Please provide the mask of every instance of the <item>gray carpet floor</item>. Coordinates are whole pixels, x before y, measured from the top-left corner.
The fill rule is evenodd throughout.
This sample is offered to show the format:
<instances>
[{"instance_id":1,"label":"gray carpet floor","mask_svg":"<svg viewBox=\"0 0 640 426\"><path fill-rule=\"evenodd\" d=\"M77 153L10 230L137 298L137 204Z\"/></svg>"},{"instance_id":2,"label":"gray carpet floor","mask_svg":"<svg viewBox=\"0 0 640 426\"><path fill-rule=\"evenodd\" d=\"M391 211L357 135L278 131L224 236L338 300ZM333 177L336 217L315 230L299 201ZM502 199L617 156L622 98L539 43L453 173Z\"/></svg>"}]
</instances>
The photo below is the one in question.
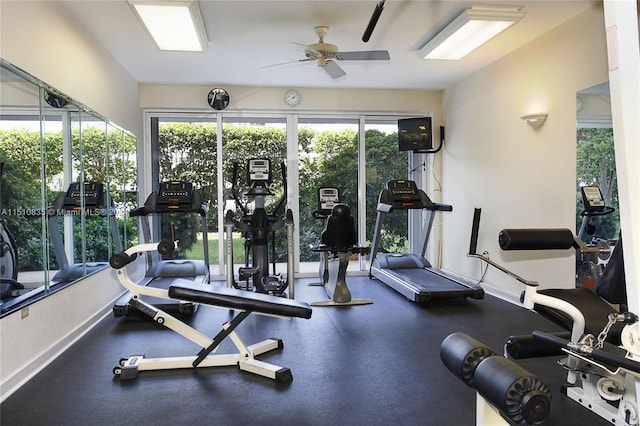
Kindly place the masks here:
<instances>
[{"instance_id":1,"label":"gray carpet floor","mask_svg":"<svg viewBox=\"0 0 640 426\"><path fill-rule=\"evenodd\" d=\"M374 304L349 307L314 307L312 319L286 319L252 315L236 330L248 345L272 336L283 338L284 348L262 356L262 360L292 369L293 382L282 384L229 367L176 371L142 372L135 381L121 381L111 373L120 358L135 354L144 354L148 357L192 355L198 352L198 346L146 319L106 317L77 343L2 403L0 411L2 425L379 425L475 425L475 392L452 375L440 360L440 343L452 332L465 332L500 353L509 335L529 333L533 330L558 331L557 326L539 315L490 296L482 300L453 300L428 304L414 304L379 282L365 277L350 277L348 281L354 298L372 298ZM560 389L566 375L552 357L517 362L546 382L553 391L552 415L544 425L603 425L608 424L561 394ZM203 306L187 321L205 334L213 336L230 316L229 310ZM309 302L325 299L324 288L308 286L312 280L297 280L295 298ZM230 348L227 341L218 354Z\"/></svg>"}]
</instances>

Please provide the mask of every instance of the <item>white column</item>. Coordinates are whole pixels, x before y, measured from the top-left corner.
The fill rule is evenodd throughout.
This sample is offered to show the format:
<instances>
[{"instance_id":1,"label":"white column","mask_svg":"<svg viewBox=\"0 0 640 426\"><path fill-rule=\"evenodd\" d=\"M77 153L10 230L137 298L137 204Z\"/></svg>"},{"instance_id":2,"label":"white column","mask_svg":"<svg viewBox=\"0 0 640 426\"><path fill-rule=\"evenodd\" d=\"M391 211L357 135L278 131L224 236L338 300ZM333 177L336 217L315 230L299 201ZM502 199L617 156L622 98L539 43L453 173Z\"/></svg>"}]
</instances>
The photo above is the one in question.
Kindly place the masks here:
<instances>
[{"instance_id":1,"label":"white column","mask_svg":"<svg viewBox=\"0 0 640 426\"><path fill-rule=\"evenodd\" d=\"M618 186L620 215L623 238L625 271L629 309L635 313L640 313L640 239L640 60L638 22L638 13L636 0L603 0L608 57L609 78Z\"/></svg>"}]
</instances>

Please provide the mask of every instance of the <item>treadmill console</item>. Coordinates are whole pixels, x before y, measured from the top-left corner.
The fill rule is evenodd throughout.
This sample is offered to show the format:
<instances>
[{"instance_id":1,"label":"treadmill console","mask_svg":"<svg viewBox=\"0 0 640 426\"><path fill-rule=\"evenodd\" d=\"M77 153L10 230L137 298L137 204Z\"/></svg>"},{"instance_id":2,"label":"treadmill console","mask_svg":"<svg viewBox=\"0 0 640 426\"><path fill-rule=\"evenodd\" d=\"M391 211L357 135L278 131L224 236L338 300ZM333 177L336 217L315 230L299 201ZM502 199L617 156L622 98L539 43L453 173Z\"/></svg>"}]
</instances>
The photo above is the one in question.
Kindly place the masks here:
<instances>
[{"instance_id":1,"label":"treadmill console","mask_svg":"<svg viewBox=\"0 0 640 426\"><path fill-rule=\"evenodd\" d=\"M73 182L70 185L66 193L64 200L63 208L69 210L79 210L83 208L88 209L102 207L104 190L103 189L103 184L96 182L86 182L82 183L78 182Z\"/></svg>"},{"instance_id":2,"label":"treadmill console","mask_svg":"<svg viewBox=\"0 0 640 426\"><path fill-rule=\"evenodd\" d=\"M194 191L192 182L174 181L166 181L160 183L156 198L157 208L161 210L179 210L183 208L190 208L192 204Z\"/></svg>"},{"instance_id":3,"label":"treadmill console","mask_svg":"<svg viewBox=\"0 0 640 426\"><path fill-rule=\"evenodd\" d=\"M385 188L380 195L379 203L390 206L391 208L400 209L415 209L428 208L433 204L423 191L419 190L415 182L408 180L392 180L387 182Z\"/></svg>"},{"instance_id":4,"label":"treadmill console","mask_svg":"<svg viewBox=\"0 0 640 426\"><path fill-rule=\"evenodd\" d=\"M159 183L159 189L151 193L144 203L144 206L135 208L130 211L130 216L144 216L154 213L160 214L176 212L187 213L198 213L203 217L209 208L202 203L202 196L198 190L194 187L193 183L185 181L165 181Z\"/></svg>"}]
</instances>

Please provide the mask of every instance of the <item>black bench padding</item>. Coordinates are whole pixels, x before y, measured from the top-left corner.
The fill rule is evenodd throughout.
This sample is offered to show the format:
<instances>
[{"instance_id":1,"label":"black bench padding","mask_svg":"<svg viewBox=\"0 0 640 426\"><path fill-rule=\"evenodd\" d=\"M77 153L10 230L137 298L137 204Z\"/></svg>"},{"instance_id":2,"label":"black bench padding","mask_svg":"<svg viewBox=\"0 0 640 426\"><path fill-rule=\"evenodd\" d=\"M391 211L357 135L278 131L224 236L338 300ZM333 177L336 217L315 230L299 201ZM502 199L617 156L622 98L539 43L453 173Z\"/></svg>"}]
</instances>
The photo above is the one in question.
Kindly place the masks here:
<instances>
[{"instance_id":1,"label":"black bench padding","mask_svg":"<svg viewBox=\"0 0 640 426\"><path fill-rule=\"evenodd\" d=\"M550 289L538 290L538 293L563 300L567 301L577 308L585 316L585 332L593 334L597 336L608 323L608 314L617 313L617 310L593 292L585 288L572 288L570 289ZM537 304L533 308L542 315L550 319L570 331L574 321L566 314L558 310ZM621 331L625 324L618 322L610 330L608 336L607 341L614 344L620 344L621 340Z\"/></svg>"},{"instance_id":2,"label":"black bench padding","mask_svg":"<svg viewBox=\"0 0 640 426\"><path fill-rule=\"evenodd\" d=\"M568 249L574 247L575 242L573 232L565 228L548 229L504 229L500 231L498 238L499 244L502 250L545 250Z\"/></svg>"},{"instance_id":3,"label":"black bench padding","mask_svg":"<svg viewBox=\"0 0 640 426\"><path fill-rule=\"evenodd\" d=\"M205 285L192 284L188 281L178 280L168 290L169 296L174 299L244 311L250 311L268 314L309 319L311 318L312 310L308 303L280 297L223 287L213 287Z\"/></svg>"}]
</instances>

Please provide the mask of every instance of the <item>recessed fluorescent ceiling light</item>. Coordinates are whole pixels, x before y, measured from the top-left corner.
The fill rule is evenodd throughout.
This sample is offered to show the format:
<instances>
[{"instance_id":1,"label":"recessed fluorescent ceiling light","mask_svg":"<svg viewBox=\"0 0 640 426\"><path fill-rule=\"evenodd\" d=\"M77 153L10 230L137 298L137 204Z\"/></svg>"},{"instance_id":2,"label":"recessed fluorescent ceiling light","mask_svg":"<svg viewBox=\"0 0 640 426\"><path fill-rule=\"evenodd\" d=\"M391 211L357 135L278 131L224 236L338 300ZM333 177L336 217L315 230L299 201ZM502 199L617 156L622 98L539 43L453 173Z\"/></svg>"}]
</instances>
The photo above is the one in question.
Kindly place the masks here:
<instances>
[{"instance_id":1,"label":"recessed fluorescent ceiling light","mask_svg":"<svg viewBox=\"0 0 640 426\"><path fill-rule=\"evenodd\" d=\"M160 50L183 51L205 51L207 47L207 37L199 10L196 1L141 1L128 0L131 6Z\"/></svg>"},{"instance_id":2,"label":"recessed fluorescent ceiling light","mask_svg":"<svg viewBox=\"0 0 640 426\"><path fill-rule=\"evenodd\" d=\"M464 11L423 46L417 54L420 58L427 59L455 60L460 59L515 23L524 17L525 13L515 9L472 7Z\"/></svg>"}]
</instances>

